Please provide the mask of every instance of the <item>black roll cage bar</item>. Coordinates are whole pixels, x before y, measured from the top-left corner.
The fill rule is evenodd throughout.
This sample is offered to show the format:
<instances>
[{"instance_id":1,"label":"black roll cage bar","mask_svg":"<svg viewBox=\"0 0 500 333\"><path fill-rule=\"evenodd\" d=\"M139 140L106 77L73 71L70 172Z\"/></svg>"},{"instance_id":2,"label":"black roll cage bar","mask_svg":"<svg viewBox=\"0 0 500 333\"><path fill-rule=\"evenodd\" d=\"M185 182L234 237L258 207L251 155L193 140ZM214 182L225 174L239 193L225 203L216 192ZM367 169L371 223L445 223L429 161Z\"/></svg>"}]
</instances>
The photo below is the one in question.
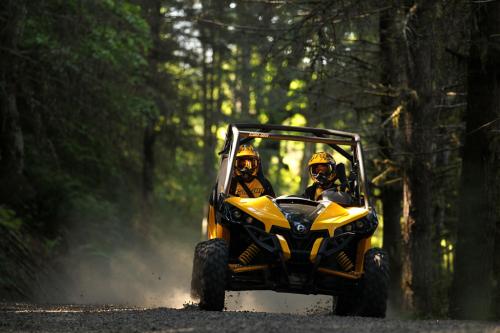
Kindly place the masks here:
<instances>
[{"instance_id":1,"label":"black roll cage bar","mask_svg":"<svg viewBox=\"0 0 500 333\"><path fill-rule=\"evenodd\" d=\"M326 129L292 126L265 124L237 123L233 124L229 124L224 146L222 150L219 154L227 155L227 163L226 173L223 178L217 181L223 181L221 192L228 196L230 183L232 176L234 161L237 149L242 144L248 143L257 138L276 140L282 140L328 144L332 148L351 162L352 170L359 176L358 180L359 188L364 194L364 204L366 209L369 209L369 202L368 191L365 174L363 155L360 136L355 133ZM352 147L353 155L340 147L342 145ZM297 135L274 133L272 132L297 132L303 135Z\"/></svg>"}]
</instances>

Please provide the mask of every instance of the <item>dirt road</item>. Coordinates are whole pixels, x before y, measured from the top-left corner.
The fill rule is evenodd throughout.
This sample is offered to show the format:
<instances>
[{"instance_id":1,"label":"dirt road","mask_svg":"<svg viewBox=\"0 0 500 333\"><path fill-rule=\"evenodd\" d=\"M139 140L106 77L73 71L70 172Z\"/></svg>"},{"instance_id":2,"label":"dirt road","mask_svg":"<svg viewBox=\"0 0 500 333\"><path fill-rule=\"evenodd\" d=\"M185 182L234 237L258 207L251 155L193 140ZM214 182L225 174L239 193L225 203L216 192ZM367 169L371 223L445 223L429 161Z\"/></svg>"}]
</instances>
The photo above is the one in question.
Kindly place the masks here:
<instances>
[{"instance_id":1,"label":"dirt road","mask_svg":"<svg viewBox=\"0 0 500 333\"><path fill-rule=\"evenodd\" d=\"M182 309L156 308L143 308L120 306L92 306L72 305L60 306L50 305L0 304L0 332L160 332L287 332L326 332L330 331L343 332L493 332L500 332L500 323L486 322L440 320L413 320L377 319L353 317L338 317L327 314L311 314L307 315L225 311L220 313L214 312L203 312L192 306Z\"/></svg>"}]
</instances>

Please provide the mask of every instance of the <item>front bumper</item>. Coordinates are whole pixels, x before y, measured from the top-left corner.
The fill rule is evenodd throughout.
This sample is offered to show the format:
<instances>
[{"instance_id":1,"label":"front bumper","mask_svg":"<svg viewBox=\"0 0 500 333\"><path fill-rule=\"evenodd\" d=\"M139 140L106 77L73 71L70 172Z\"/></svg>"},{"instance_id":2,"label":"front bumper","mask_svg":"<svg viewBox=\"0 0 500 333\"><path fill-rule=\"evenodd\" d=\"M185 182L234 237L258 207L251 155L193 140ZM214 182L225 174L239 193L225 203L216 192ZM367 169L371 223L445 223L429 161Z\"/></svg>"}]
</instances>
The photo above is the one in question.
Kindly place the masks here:
<instances>
[{"instance_id":1,"label":"front bumper","mask_svg":"<svg viewBox=\"0 0 500 333\"><path fill-rule=\"evenodd\" d=\"M293 238L290 234L290 230L274 230L271 234L252 226L245 226L246 231L254 242L265 254L266 261L248 265L234 264L229 264L230 277L228 281L227 290L270 290L308 294L319 294L338 295L350 290L363 275L362 265L359 261L359 256L353 260L355 264L352 269L348 271L341 269L335 264L337 255L342 252L347 251L353 253L364 252L363 248L366 244L367 238L362 239L354 233L344 233L330 237L326 234L319 232L315 234L309 234L301 239Z\"/></svg>"}]
</instances>

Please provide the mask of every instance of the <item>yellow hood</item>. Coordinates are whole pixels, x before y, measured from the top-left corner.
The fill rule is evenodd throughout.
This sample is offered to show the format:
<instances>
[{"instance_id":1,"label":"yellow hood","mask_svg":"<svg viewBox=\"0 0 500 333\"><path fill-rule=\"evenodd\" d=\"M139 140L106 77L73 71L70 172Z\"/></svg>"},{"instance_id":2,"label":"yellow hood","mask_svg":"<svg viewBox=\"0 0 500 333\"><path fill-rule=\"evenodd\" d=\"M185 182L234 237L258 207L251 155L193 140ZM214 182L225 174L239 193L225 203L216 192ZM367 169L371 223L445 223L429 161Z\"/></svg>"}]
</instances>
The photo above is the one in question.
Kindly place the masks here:
<instances>
[{"instance_id":1,"label":"yellow hood","mask_svg":"<svg viewBox=\"0 0 500 333\"><path fill-rule=\"evenodd\" d=\"M270 232L272 225L288 229L291 229L288 221L277 206L272 201L269 196L262 196L258 198L249 198L231 197L225 200L226 202L238 208L263 223L264 223L266 232Z\"/></svg>"},{"instance_id":2,"label":"yellow hood","mask_svg":"<svg viewBox=\"0 0 500 333\"><path fill-rule=\"evenodd\" d=\"M269 233L273 225L281 228L290 229L290 224L286 218L269 196L263 196L258 198L251 198L229 197L226 202L234 206L263 223L265 226L265 231ZM310 230L328 230L330 237L332 237L336 228L368 215L369 211L360 207L349 207L345 208L333 202L323 202L324 208L316 218L313 223Z\"/></svg>"},{"instance_id":3,"label":"yellow hood","mask_svg":"<svg viewBox=\"0 0 500 333\"><path fill-rule=\"evenodd\" d=\"M359 219L367 215L370 212L366 209L361 207L349 207L345 208L333 202L328 202L326 207L318 216L315 220L310 230L323 230L327 229L329 233L330 237L333 237L334 231L338 227Z\"/></svg>"}]
</instances>

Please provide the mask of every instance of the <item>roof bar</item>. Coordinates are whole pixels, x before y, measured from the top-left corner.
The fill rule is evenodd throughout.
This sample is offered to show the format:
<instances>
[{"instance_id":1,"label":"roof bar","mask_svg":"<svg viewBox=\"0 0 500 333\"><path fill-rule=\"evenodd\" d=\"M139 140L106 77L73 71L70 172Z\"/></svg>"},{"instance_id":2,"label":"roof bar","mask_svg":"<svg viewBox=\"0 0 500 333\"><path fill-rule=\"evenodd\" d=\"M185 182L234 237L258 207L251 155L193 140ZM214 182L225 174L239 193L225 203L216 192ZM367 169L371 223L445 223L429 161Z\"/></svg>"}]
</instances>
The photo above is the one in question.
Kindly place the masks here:
<instances>
[{"instance_id":1,"label":"roof bar","mask_svg":"<svg viewBox=\"0 0 500 333\"><path fill-rule=\"evenodd\" d=\"M316 135L333 135L351 138L355 138L359 136L354 133L348 132L325 129L307 127L291 126L280 125L262 124L239 123L235 123L234 126L241 130L257 129L266 131L270 131L274 130L279 131L293 131L297 132L310 133Z\"/></svg>"},{"instance_id":2,"label":"roof bar","mask_svg":"<svg viewBox=\"0 0 500 333\"><path fill-rule=\"evenodd\" d=\"M309 142L331 144L344 145L355 146L356 142L353 140L344 140L321 137L292 135L270 133L256 132L240 131L240 138L258 138L280 140L284 140L305 142Z\"/></svg>"}]
</instances>

